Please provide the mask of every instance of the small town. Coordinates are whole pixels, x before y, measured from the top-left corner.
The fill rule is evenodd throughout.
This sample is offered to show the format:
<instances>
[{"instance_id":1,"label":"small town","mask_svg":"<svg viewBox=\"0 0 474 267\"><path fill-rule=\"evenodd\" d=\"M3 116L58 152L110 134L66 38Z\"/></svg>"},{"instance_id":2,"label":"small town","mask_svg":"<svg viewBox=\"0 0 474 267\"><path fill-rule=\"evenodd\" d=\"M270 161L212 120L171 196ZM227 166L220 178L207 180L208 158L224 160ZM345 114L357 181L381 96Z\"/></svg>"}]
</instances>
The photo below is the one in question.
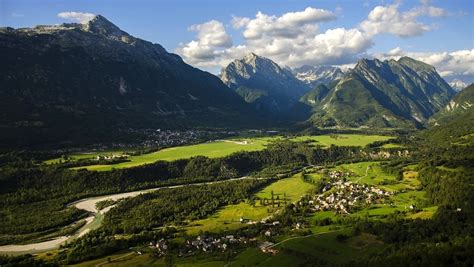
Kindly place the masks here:
<instances>
[{"instance_id":1,"label":"small town","mask_svg":"<svg viewBox=\"0 0 474 267\"><path fill-rule=\"evenodd\" d=\"M334 210L336 214L345 215L349 214L361 206L382 203L387 198L394 194L392 193L373 186L346 181L346 179L351 173L338 171L332 171L328 174L331 181L327 183L322 190L322 193L311 196L308 195L304 197L297 204L301 206L309 205L313 212L320 211Z\"/></svg>"}]
</instances>

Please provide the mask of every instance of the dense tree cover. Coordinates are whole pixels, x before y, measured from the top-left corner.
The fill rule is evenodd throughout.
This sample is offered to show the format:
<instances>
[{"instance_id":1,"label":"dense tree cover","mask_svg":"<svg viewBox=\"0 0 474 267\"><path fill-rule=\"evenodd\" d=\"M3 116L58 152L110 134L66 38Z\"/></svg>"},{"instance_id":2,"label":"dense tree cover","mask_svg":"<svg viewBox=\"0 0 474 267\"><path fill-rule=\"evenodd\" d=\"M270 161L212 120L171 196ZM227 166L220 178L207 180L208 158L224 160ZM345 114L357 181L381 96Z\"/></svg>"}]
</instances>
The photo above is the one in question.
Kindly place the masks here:
<instances>
[{"instance_id":1,"label":"dense tree cover","mask_svg":"<svg viewBox=\"0 0 474 267\"><path fill-rule=\"evenodd\" d=\"M14 256L8 256L0 255L0 266L5 267L40 267L57 266L57 264L53 263L49 263L45 262L42 260L37 259L33 256L29 254L18 256L12 257Z\"/></svg>"},{"instance_id":2,"label":"dense tree cover","mask_svg":"<svg viewBox=\"0 0 474 267\"><path fill-rule=\"evenodd\" d=\"M123 233L138 233L144 230L150 230L154 228L168 224L182 224L186 220L192 220L206 217L213 213L220 207L231 204L236 204L248 198L257 190L268 183L270 181L264 180L255 180L245 180L204 185L184 186L186 187L164 189L151 193L138 196L134 198L121 202L107 213L104 219L104 228L112 234Z\"/></svg>"},{"instance_id":3,"label":"dense tree cover","mask_svg":"<svg viewBox=\"0 0 474 267\"><path fill-rule=\"evenodd\" d=\"M355 266L382 266L386 265L393 266L467 266L474 261L473 250L474 252L474 240L471 236L464 239L455 240L451 242L437 243L423 243L409 244L402 247L391 247L375 255L372 255L364 260L351 262L350 265Z\"/></svg>"},{"instance_id":4,"label":"dense tree cover","mask_svg":"<svg viewBox=\"0 0 474 267\"><path fill-rule=\"evenodd\" d=\"M172 227L165 227L160 229L151 231L143 231L128 238L117 239L112 236L101 228L91 232L87 235L80 239L75 240L71 243L67 245L68 251L62 251L57 259L58 262L62 264L68 264L80 262L110 254L120 250L127 249L133 246L145 244L145 243L158 240L162 238L168 238L178 231Z\"/></svg>"},{"instance_id":5,"label":"dense tree cover","mask_svg":"<svg viewBox=\"0 0 474 267\"><path fill-rule=\"evenodd\" d=\"M288 171L287 167L292 170L308 164L319 164L332 163L350 158L355 159L360 152L359 148L339 147L333 146L327 149L315 148L303 143L286 141L274 143L263 151L249 152L240 152L222 158L210 159L203 156L169 162L162 161L133 168L112 170L107 172L100 172L83 170L75 171L52 166L38 165L25 155L10 154L6 157L5 164L0 167L0 235L20 234L58 228L69 224L81 217L85 216L85 212L65 205L75 200L86 197L137 190L161 186L220 180L243 176L253 173L265 177L273 177Z\"/></svg>"},{"instance_id":6,"label":"dense tree cover","mask_svg":"<svg viewBox=\"0 0 474 267\"><path fill-rule=\"evenodd\" d=\"M1 167L0 178L0 217L0 231L15 233L26 233L58 228L84 216L85 212L70 208L65 208L65 204L82 197L141 189L159 186L192 183L206 181L219 181L251 174L257 177L282 177L309 165L331 165L347 162L373 160L380 148L331 147L324 149L312 146L308 143L279 142L269 146L266 150L253 152L239 152L226 157L214 159L198 157L170 162L162 161L138 167L105 172L77 171L45 166L38 167L27 160L20 165L6 164ZM439 210L433 220L405 220L403 214L395 214L388 216L386 221L372 221L367 218L353 221L337 220L320 223L351 225L355 227L355 233L368 232L376 235L387 244L388 248L353 264L374 265L387 258L393 264L415 262L425 266L436 262L437 257L417 257L417 252L429 255L447 255L441 263L453 263L468 262L468 252L474 235L472 209L473 197L472 188L473 152L471 147L460 147L433 149L420 146L412 158L402 159L395 156L395 160L381 164L383 171L401 176L401 169L416 160L422 187L427 193L428 203L439 206ZM251 197L256 190L266 184L265 180L242 180L204 185L193 185L177 188L163 189L121 202L106 215L101 228L68 245L68 250L59 256L60 263L75 263L107 254L165 236L160 232L163 226L184 224L191 220L207 217L224 205L234 204ZM275 217L287 228L298 222L303 222L310 211L295 212L290 205ZM125 234L132 239L112 238L117 234ZM323 186L323 182L316 182L316 191Z\"/></svg>"},{"instance_id":7,"label":"dense tree cover","mask_svg":"<svg viewBox=\"0 0 474 267\"><path fill-rule=\"evenodd\" d=\"M474 200L474 160L474 154L471 147L460 146L448 148L423 150L425 158L418 163L419 176L423 188L426 192L427 200L431 205L438 205L438 209L434 217L428 220L408 220L396 214L389 216L387 222L363 220L355 223L355 232L368 232L376 235L384 242L390 246L386 249L352 264L371 266L379 266L383 264L402 266L459 266L472 264L474 260L474 212L473 206Z\"/></svg>"},{"instance_id":8,"label":"dense tree cover","mask_svg":"<svg viewBox=\"0 0 474 267\"><path fill-rule=\"evenodd\" d=\"M426 192L428 198L431 203L436 205L447 206L454 208L460 208L466 212L474 212L474 180L474 148L470 147L452 147L449 149L438 149L431 152L426 159L420 162L419 167L419 178Z\"/></svg>"}]
</instances>

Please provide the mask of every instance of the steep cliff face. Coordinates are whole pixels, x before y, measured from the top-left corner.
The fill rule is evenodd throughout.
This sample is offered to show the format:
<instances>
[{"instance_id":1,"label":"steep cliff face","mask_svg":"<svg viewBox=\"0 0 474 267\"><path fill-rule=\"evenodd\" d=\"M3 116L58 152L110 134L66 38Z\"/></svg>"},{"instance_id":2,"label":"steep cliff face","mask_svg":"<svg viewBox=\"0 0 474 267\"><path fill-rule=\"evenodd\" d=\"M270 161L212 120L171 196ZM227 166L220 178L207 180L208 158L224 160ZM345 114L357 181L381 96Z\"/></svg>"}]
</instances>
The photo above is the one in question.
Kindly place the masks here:
<instances>
[{"instance_id":1,"label":"steep cliff face","mask_svg":"<svg viewBox=\"0 0 474 267\"><path fill-rule=\"evenodd\" d=\"M456 94L449 102L445 107L431 117L427 123L431 126L436 126L445 125L458 118L465 114L474 112L474 84L471 84L461 91Z\"/></svg>"},{"instance_id":2,"label":"steep cliff face","mask_svg":"<svg viewBox=\"0 0 474 267\"><path fill-rule=\"evenodd\" d=\"M222 70L220 77L223 82L232 89L236 91L246 101L254 105L255 108L263 113L284 115L295 106L302 95L309 90L309 87L294 77L292 73L287 69L282 68L268 58L261 57L252 53L241 59L235 60Z\"/></svg>"}]
</instances>

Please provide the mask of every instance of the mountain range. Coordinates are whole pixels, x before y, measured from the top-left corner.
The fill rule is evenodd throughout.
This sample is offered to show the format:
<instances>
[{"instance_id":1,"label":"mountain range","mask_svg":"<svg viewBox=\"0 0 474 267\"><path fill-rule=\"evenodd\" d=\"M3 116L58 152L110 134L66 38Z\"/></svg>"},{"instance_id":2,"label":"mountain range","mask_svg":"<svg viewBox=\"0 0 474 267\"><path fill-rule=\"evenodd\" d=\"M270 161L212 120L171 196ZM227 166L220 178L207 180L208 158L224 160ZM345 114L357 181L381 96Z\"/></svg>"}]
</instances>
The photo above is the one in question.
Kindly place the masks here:
<instances>
[{"instance_id":1,"label":"mountain range","mask_svg":"<svg viewBox=\"0 0 474 267\"><path fill-rule=\"evenodd\" d=\"M320 84L328 84L334 81L342 79L345 73L338 67L332 66L311 66L305 65L301 67L293 68L292 71L296 78L302 81L308 85L313 88Z\"/></svg>"},{"instance_id":2,"label":"mountain range","mask_svg":"<svg viewBox=\"0 0 474 267\"><path fill-rule=\"evenodd\" d=\"M455 93L447 83L439 76L434 67L407 57L402 57L398 61L392 60L384 61L363 59L337 83L333 85L330 91L315 88L310 94L317 90L320 101L313 100L313 114L310 119L313 124L325 127L339 126L348 127L408 127L419 126L431 116L446 105Z\"/></svg>"},{"instance_id":3,"label":"mountain range","mask_svg":"<svg viewBox=\"0 0 474 267\"><path fill-rule=\"evenodd\" d=\"M24 143L69 141L83 139L92 142L108 139L117 133L116 129L132 127L186 128L202 126L211 127L222 127L248 125L259 115L234 92L230 90L215 76L186 64L179 56L168 52L160 45L136 38L121 30L105 18L99 15L84 24L69 23L58 25L16 29L8 28L0 28L0 56L2 60L0 64L0 105L1 113L0 122L2 140Z\"/></svg>"},{"instance_id":4,"label":"mountain range","mask_svg":"<svg viewBox=\"0 0 474 267\"><path fill-rule=\"evenodd\" d=\"M466 83L458 79L453 79L449 84L454 90L459 91L460 91L468 86Z\"/></svg>"},{"instance_id":5,"label":"mountain range","mask_svg":"<svg viewBox=\"0 0 474 267\"><path fill-rule=\"evenodd\" d=\"M248 102L255 104L258 110L275 113L299 112L305 115L310 124L319 127L420 127L431 116L446 105L455 93L450 86L443 80L432 66L407 57L402 57L398 61L392 60L385 61L364 59L360 60L353 69L344 74L339 68L328 66L314 67L306 66L288 71L269 59L251 54L240 60L236 60L223 69L220 76L221 80ZM311 109L302 109L302 103Z\"/></svg>"},{"instance_id":6,"label":"mountain range","mask_svg":"<svg viewBox=\"0 0 474 267\"><path fill-rule=\"evenodd\" d=\"M424 127L433 115L449 106L465 107L466 103L452 97L457 93L443 80L431 65L406 57L395 60L361 59L353 69L343 72L336 66L306 66L295 68L281 67L270 59L251 53L228 64L217 77L186 64L178 55L167 52L162 46L131 36L103 17L99 15L84 24L73 23L29 28L0 28L0 71L0 126L3 143L17 146L43 142L99 142L113 139L120 135L119 129L136 128L174 128L217 127L230 128L271 126L283 121L289 123L302 122L309 127L373 127L377 128ZM470 91L462 90L458 98L464 98Z\"/></svg>"},{"instance_id":7,"label":"mountain range","mask_svg":"<svg viewBox=\"0 0 474 267\"><path fill-rule=\"evenodd\" d=\"M309 90L308 86L304 83L296 78L287 68L282 68L270 59L251 53L241 59L237 59L221 70L220 78L227 86L238 94L248 103L254 106L257 111L267 114L272 114L281 115L288 114L299 100L299 98Z\"/></svg>"}]
</instances>

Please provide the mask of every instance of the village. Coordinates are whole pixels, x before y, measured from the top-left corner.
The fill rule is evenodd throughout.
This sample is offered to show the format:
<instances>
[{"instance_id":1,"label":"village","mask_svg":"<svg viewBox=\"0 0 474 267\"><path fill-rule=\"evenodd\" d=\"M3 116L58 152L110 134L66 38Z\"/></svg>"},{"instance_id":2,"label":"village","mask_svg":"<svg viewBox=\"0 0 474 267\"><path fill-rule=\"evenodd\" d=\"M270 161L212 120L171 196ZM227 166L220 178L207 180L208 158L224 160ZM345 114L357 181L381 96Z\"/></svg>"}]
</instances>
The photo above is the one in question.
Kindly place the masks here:
<instances>
[{"instance_id":1,"label":"village","mask_svg":"<svg viewBox=\"0 0 474 267\"><path fill-rule=\"evenodd\" d=\"M303 196L296 204L294 208L297 209L309 208L312 212L325 211L333 211L339 215L347 215L355 211L360 208L373 204L382 203L394 193L370 185L355 183L347 180L353 174L349 172L323 169L318 170L325 175L327 182L317 194L308 194ZM258 221L251 220L243 217L238 218L241 224L258 227L260 236L244 236L236 234L226 234L220 235L205 233L190 239L185 240L184 244L179 250L179 256L182 257L192 255L198 252L204 253L221 252L225 252L232 248L243 247L258 247L261 252L274 255L278 253L274 239L285 228L280 221L275 220L274 216L269 216ZM260 199L261 205L273 207L287 204L286 196L280 198L278 194L271 191L272 199ZM161 239L155 242L150 242L149 247L153 249L160 256L165 255L169 249L169 242L165 239ZM291 230L304 230L307 226L304 221L292 222Z\"/></svg>"},{"instance_id":2,"label":"village","mask_svg":"<svg viewBox=\"0 0 474 267\"><path fill-rule=\"evenodd\" d=\"M355 183L346 180L352 173L339 171L331 171L328 173L329 181L322 189L320 194L304 196L298 203L299 206L309 206L312 212L333 210L336 214L347 215L360 208L367 205L383 203L389 196L393 195L393 192L389 192L374 186L363 184Z\"/></svg>"}]
</instances>

